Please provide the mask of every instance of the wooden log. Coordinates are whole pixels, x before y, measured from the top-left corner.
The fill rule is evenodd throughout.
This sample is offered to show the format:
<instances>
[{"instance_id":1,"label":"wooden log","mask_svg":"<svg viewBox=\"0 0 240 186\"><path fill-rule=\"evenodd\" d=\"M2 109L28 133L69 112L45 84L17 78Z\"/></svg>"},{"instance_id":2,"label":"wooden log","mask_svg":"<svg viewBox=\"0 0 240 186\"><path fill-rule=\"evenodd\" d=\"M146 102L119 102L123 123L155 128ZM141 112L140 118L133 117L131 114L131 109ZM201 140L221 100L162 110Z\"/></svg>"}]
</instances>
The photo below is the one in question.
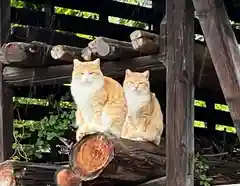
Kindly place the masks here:
<instances>
[{"instance_id":1,"label":"wooden log","mask_svg":"<svg viewBox=\"0 0 240 186\"><path fill-rule=\"evenodd\" d=\"M139 51L146 54L154 54L158 53L159 47L159 35L151 33L146 31L141 30L137 30L132 33L131 33L130 37L132 45L134 49L134 50Z\"/></svg>"},{"instance_id":2,"label":"wooden log","mask_svg":"<svg viewBox=\"0 0 240 186\"><path fill-rule=\"evenodd\" d=\"M5 44L1 49L1 62L10 66L29 67L39 67L52 65L67 64L71 61L67 61L55 60L51 58L50 53L52 46L41 42L34 41L30 43L17 42L13 42Z\"/></svg>"},{"instance_id":3,"label":"wooden log","mask_svg":"<svg viewBox=\"0 0 240 186\"><path fill-rule=\"evenodd\" d=\"M240 52L238 44L230 23L229 18L225 9L224 3L220 0L210 0L206 3L197 0L193 0L194 6L201 25L208 48L213 61L214 66L225 98L230 110L230 112L236 128L239 139L240 139L240 76L239 72L240 66L239 60L240 58Z\"/></svg>"},{"instance_id":4,"label":"wooden log","mask_svg":"<svg viewBox=\"0 0 240 186\"><path fill-rule=\"evenodd\" d=\"M39 85L56 84L62 85L71 81L71 77L73 65L63 65L59 66L54 66L43 68L27 68L9 67L5 67L3 72L4 80L8 84L16 86L27 86L37 84ZM110 76L117 79L117 78L124 77L125 69L130 67L132 70L143 71L147 69L154 71L160 70L164 70L164 66L161 62L161 56L155 55L157 56L147 56L121 61L117 63L113 61L109 61L102 64L102 70L105 75Z\"/></svg>"},{"instance_id":5,"label":"wooden log","mask_svg":"<svg viewBox=\"0 0 240 186\"><path fill-rule=\"evenodd\" d=\"M193 13L194 11L191 0L168 0L166 5L167 9L167 78L167 82L166 86L167 88L166 111L166 129L167 143L166 148L167 166L166 171L167 181L166 179L167 186L187 186L185 185L194 186L194 126L193 128L194 117L194 61L193 49L194 45L194 28ZM190 185L188 182L188 174L190 178Z\"/></svg>"},{"instance_id":6,"label":"wooden log","mask_svg":"<svg viewBox=\"0 0 240 186\"><path fill-rule=\"evenodd\" d=\"M165 15L162 20L160 26L160 35L141 30L137 30L132 33L131 33L130 37L132 45L134 49L148 55L153 54L159 53L161 55L166 56L167 34L167 19L166 15Z\"/></svg>"},{"instance_id":7,"label":"wooden log","mask_svg":"<svg viewBox=\"0 0 240 186\"><path fill-rule=\"evenodd\" d=\"M68 61L72 63L74 58L79 58L80 55L81 57L82 52L82 48L74 47L63 45L56 45L58 46L54 46L51 51L51 55L53 59L59 60Z\"/></svg>"},{"instance_id":8,"label":"wooden log","mask_svg":"<svg viewBox=\"0 0 240 186\"><path fill-rule=\"evenodd\" d=\"M58 169L55 175L55 182L57 186L81 186L82 184L82 180L79 179L79 178L73 171L69 166L62 166L59 170Z\"/></svg>"},{"instance_id":9,"label":"wooden log","mask_svg":"<svg viewBox=\"0 0 240 186\"><path fill-rule=\"evenodd\" d=\"M89 43L87 49L84 50L82 56L85 60L93 59L98 57L102 59L111 60L116 60L127 59L137 57L141 56L140 55L140 53L134 50L130 42L120 41L117 40L104 37L97 37L97 38Z\"/></svg>"},{"instance_id":10,"label":"wooden log","mask_svg":"<svg viewBox=\"0 0 240 186\"><path fill-rule=\"evenodd\" d=\"M13 117L12 96L12 89L9 88L3 81L3 66L0 62L0 162L1 162L11 157L13 152L12 150L13 138ZM6 0L4 1L0 1L0 46L4 46L3 45L7 39L11 25L10 22L10 0Z\"/></svg>"},{"instance_id":11,"label":"wooden log","mask_svg":"<svg viewBox=\"0 0 240 186\"><path fill-rule=\"evenodd\" d=\"M66 32L60 32L45 28L34 27L30 26L26 27L13 26L11 30L11 34L8 42L12 42L15 41L20 42L24 42L29 43L27 42L37 41L45 43L51 45L63 45L81 47L79 48L84 47L88 44L90 40L88 39L81 38L72 33Z\"/></svg>"},{"instance_id":12,"label":"wooden log","mask_svg":"<svg viewBox=\"0 0 240 186\"><path fill-rule=\"evenodd\" d=\"M116 139L115 137L97 133L84 136L79 142L75 144L70 153L70 163L73 171L77 174L81 180L91 180L95 179L100 176L110 180L129 181L137 183L140 183L146 180L163 176L165 175L165 150L161 146L157 146L151 143L147 142L134 141L123 139Z\"/></svg>"},{"instance_id":13,"label":"wooden log","mask_svg":"<svg viewBox=\"0 0 240 186\"><path fill-rule=\"evenodd\" d=\"M55 172L61 167L56 165L50 164L41 164L26 162L22 162L10 160L9 160L0 164L0 185L9 186L14 186L18 185L27 186L37 185L35 186L51 185L55 185L55 183L54 178Z\"/></svg>"}]
</instances>

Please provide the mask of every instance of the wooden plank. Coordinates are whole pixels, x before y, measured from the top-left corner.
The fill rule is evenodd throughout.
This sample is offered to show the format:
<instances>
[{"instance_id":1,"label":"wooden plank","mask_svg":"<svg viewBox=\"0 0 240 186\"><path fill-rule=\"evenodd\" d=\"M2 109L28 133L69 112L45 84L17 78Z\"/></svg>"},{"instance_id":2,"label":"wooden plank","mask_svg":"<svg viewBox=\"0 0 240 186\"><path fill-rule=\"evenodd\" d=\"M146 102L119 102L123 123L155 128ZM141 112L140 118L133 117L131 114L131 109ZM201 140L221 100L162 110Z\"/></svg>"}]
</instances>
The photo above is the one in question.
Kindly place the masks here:
<instances>
[{"instance_id":1,"label":"wooden plank","mask_svg":"<svg viewBox=\"0 0 240 186\"><path fill-rule=\"evenodd\" d=\"M97 36L102 36L120 40L129 41L129 36L132 32L136 30L136 28L132 27L105 22L90 19L86 19L79 17L60 14L54 14L54 21L51 26L52 29L86 34ZM11 22L19 24L28 25L38 27L46 27L46 18L48 14L41 11L36 11L24 8L17 8L11 7ZM201 28L197 19L195 19L195 34L202 34ZM237 36L238 41L240 41L240 30L233 28L235 33ZM74 45L73 46L83 47L84 46ZM102 28L100 29L94 29L96 28ZM63 44L62 42L57 44ZM71 45L70 43L65 45Z\"/></svg>"},{"instance_id":2,"label":"wooden plank","mask_svg":"<svg viewBox=\"0 0 240 186\"><path fill-rule=\"evenodd\" d=\"M4 77L4 81L9 84L15 86L27 86L37 84L42 85L59 84L59 85L71 82L71 77L73 65L62 65L58 66L53 66L41 68L31 68L5 67L3 73ZM102 64L102 70L105 75L110 76L117 79L118 78L124 77L126 67L133 70L142 71L146 70L146 69L154 71L160 70L160 71L165 69L165 66L161 62L161 56L156 55L154 56L145 56L126 60L117 62L113 61L109 61Z\"/></svg>"},{"instance_id":3,"label":"wooden plank","mask_svg":"<svg viewBox=\"0 0 240 186\"><path fill-rule=\"evenodd\" d=\"M15 107L14 108L14 119L30 120L34 120L38 121L53 112L53 113L57 114L58 110L53 108L50 106L46 106L29 104L23 105L25 104L22 104ZM194 108L195 112L194 116L195 120L207 122L209 120L209 116L213 122L219 124L227 126L232 126L232 121L229 112L227 112L216 110L210 114L212 114L210 117L207 108L195 106ZM161 99L159 99L160 104L165 106L165 100ZM166 114L166 107L162 106L162 110L164 115ZM71 109L66 108L62 108L62 111L70 111Z\"/></svg>"},{"instance_id":4,"label":"wooden plank","mask_svg":"<svg viewBox=\"0 0 240 186\"><path fill-rule=\"evenodd\" d=\"M130 33L134 31L136 29L133 27L129 27L127 26L110 23L106 23L95 20L82 18L81 17L62 15L64 14L54 14L54 21L51 26L52 29L66 31L77 33L89 34L89 35L109 37L114 39L128 41ZM45 16L46 18L47 14L41 11L37 11L24 8L17 8L11 7L11 22L19 24L34 26L39 27L46 27ZM95 29L97 28L108 28L106 29Z\"/></svg>"},{"instance_id":5,"label":"wooden plank","mask_svg":"<svg viewBox=\"0 0 240 186\"><path fill-rule=\"evenodd\" d=\"M30 87L14 87L14 96L19 97L24 97L35 98L44 99L48 97L48 95L49 95L53 94L55 100L60 100L61 96L65 96L65 100L69 101L73 101L71 96L67 96L65 95L70 95L70 88L69 86L57 85L53 85L37 86L33 85ZM214 90L214 91L209 90L196 87L195 90L195 99L198 100L206 100L209 96L211 97L213 102L216 103L222 104L226 104L224 97L221 91ZM154 92L163 98L166 96L165 82L160 82L160 84L158 80L158 82L151 82L151 88L153 92ZM122 83L121 81L118 82ZM44 91L41 90L45 89L44 90Z\"/></svg>"},{"instance_id":6,"label":"wooden plank","mask_svg":"<svg viewBox=\"0 0 240 186\"><path fill-rule=\"evenodd\" d=\"M171 186L175 185L180 186L194 185L194 130L193 126L194 114L194 68L194 57L193 53L194 41L194 31L193 8L191 0L168 0L166 5L167 9L167 81L166 88L167 86L166 129L166 137L167 141L166 150L167 161L166 176L167 176L166 185ZM188 175L190 179L190 185L188 179Z\"/></svg>"},{"instance_id":7,"label":"wooden plank","mask_svg":"<svg viewBox=\"0 0 240 186\"><path fill-rule=\"evenodd\" d=\"M206 108L209 115L207 122L207 128L212 131L215 130L217 122L216 124L215 121L213 119L212 115L215 111L215 104L212 100L210 96L209 96L206 102ZM230 116L229 114L228 118Z\"/></svg>"},{"instance_id":8,"label":"wooden plank","mask_svg":"<svg viewBox=\"0 0 240 186\"><path fill-rule=\"evenodd\" d=\"M31 2L35 4L46 4L48 3L53 5L54 6L64 7L66 8L75 9L92 12L100 14L104 14L109 16L113 16L138 21L152 23L157 23L159 22L159 18L163 17L163 13L161 10L156 12L153 14L151 8L140 7L140 6L129 4L119 2L110 0L101 0L103 1L95 0L80 0L82 1L74 0L69 1L61 0L24 0L27 2ZM164 1L160 1L161 8L163 9L165 8L164 3Z\"/></svg>"},{"instance_id":9,"label":"wooden plank","mask_svg":"<svg viewBox=\"0 0 240 186\"><path fill-rule=\"evenodd\" d=\"M52 45L63 45L74 46L82 48L86 46L92 40L81 38L79 37L74 34L67 32L60 32L52 30L46 28L32 27L30 26L26 27L22 27L14 26L11 30L11 34L9 38L8 42L13 42L11 41L18 42L24 42L28 41L29 42L33 41L37 41Z\"/></svg>"},{"instance_id":10,"label":"wooden plank","mask_svg":"<svg viewBox=\"0 0 240 186\"><path fill-rule=\"evenodd\" d=\"M229 18L225 9L223 2L220 0L210 0L206 3L198 0L193 0L197 15L199 18L200 22L210 54L213 60L213 62L220 84L231 113L232 118L238 134L239 139L240 137L240 76L239 72L240 68L240 64L239 62L240 56L240 52L238 44L230 23Z\"/></svg>"},{"instance_id":11,"label":"wooden plank","mask_svg":"<svg viewBox=\"0 0 240 186\"><path fill-rule=\"evenodd\" d=\"M13 151L12 152L13 136L13 117L12 112L13 114L12 101L12 90L4 84L3 79L3 66L4 65L0 64L0 162L1 162L7 159L12 155ZM10 0L3 0L1 1L0 2L0 47L4 44L7 39L10 29Z\"/></svg>"}]
</instances>

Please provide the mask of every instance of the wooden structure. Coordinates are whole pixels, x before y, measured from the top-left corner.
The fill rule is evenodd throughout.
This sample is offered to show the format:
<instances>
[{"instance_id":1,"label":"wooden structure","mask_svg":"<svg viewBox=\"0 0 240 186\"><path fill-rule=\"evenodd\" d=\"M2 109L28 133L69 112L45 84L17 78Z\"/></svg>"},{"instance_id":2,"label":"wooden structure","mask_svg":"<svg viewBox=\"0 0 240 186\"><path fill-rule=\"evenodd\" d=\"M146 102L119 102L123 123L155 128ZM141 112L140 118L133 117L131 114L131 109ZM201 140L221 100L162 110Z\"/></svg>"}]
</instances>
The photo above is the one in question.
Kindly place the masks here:
<instances>
[{"instance_id":1,"label":"wooden structure","mask_svg":"<svg viewBox=\"0 0 240 186\"><path fill-rule=\"evenodd\" d=\"M193 185L193 165L194 155L193 132L193 120L203 121L207 123L207 129L196 129L195 133L218 135L214 125L219 124L236 127L238 135L240 135L239 120L239 75L238 71L239 51L237 43L240 39L240 30L230 26L229 19L236 22L240 20L237 14L238 10L236 3L228 0L222 0L203 2L195 0L171 0L166 1L152 0L152 8L144 7L108 0L103 1L95 0L91 1L87 0L77 1L65 1L25 0L25 2L41 5L45 10L31 9L26 6L22 8L10 7L10 0L1 0L0 5L0 43L2 47L0 58L1 73L0 100L0 161L7 160L12 154L12 141L13 119L19 119L19 114L23 120L40 120L54 110L51 106L31 105L22 104L12 108L12 97L45 98L53 94L53 99L57 100L70 91L69 87L62 85L71 81L72 61L74 57L88 60L100 57L103 62L102 67L104 74L111 76L120 81L123 77L125 69L142 71L147 69L151 71L151 87L156 94L164 110L166 117L167 155L166 182L168 186L175 185ZM54 5L62 7L97 13L99 18L97 20L69 15L65 15L55 12ZM142 22L149 28L139 32L140 28L111 23L107 20L108 16L113 16ZM214 104L224 104L227 102L230 108L231 114L214 109ZM207 108L193 106L194 99L206 101ZM88 34L97 37L91 41L77 36L72 33ZM207 43L193 38L195 34L204 34ZM10 22L26 26L16 26L10 27ZM193 14L194 7L197 13L197 18ZM70 97L65 101L72 101ZM167 11L167 16L163 17Z\"/></svg>"}]
</instances>

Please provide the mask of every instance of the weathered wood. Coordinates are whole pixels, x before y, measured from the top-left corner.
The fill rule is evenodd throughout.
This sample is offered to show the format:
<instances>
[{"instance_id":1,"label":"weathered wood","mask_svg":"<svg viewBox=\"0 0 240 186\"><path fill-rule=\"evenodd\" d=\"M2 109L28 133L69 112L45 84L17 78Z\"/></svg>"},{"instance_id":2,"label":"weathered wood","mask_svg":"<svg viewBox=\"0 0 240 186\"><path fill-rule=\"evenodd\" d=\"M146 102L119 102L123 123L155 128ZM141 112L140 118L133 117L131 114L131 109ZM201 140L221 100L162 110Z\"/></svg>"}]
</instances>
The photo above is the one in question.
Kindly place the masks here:
<instances>
[{"instance_id":1,"label":"weathered wood","mask_svg":"<svg viewBox=\"0 0 240 186\"><path fill-rule=\"evenodd\" d=\"M240 56L240 52L238 44L230 23L225 7L222 0L210 0L204 3L201 1L193 0L194 6L196 10L205 38L207 45L209 49L218 78L223 92L227 103L229 107L234 124L236 128L239 139L240 139L240 76L240 72L239 74L240 66L240 61L239 63Z\"/></svg>"},{"instance_id":2,"label":"weathered wood","mask_svg":"<svg viewBox=\"0 0 240 186\"><path fill-rule=\"evenodd\" d=\"M71 2L67 1L51 1L52 5L54 6L58 6L73 9L78 9L83 11L94 12L100 14L100 15L105 14L109 16L113 16L127 19L150 23L156 23L156 25L163 16L161 11L159 11L154 14L152 10L152 9L139 6L136 5L123 3L115 1L104 1L92 0L90 1L86 0L82 0L81 3L78 1ZM24 1L31 2L34 4L45 4L50 2L47 0L26 0ZM163 2L159 2L163 10L165 7Z\"/></svg>"},{"instance_id":3,"label":"weathered wood","mask_svg":"<svg viewBox=\"0 0 240 186\"><path fill-rule=\"evenodd\" d=\"M45 28L34 27L30 26L26 27L22 27L14 26L13 28L12 26L10 37L8 42L14 42L12 41L23 42L28 42L37 41L45 43L51 45L64 45L80 47L84 47L88 44L90 40L88 39L81 38L77 36L74 34L66 32L60 32Z\"/></svg>"},{"instance_id":4,"label":"weathered wood","mask_svg":"<svg viewBox=\"0 0 240 186\"><path fill-rule=\"evenodd\" d=\"M161 22L160 27L159 43L159 47L160 45L158 53L161 55L165 55L166 57L167 43L167 17L166 14Z\"/></svg>"},{"instance_id":5,"label":"weathered wood","mask_svg":"<svg viewBox=\"0 0 240 186\"><path fill-rule=\"evenodd\" d=\"M9 160L2 163L0 163L0 185L9 186L14 186L18 185L27 186L37 185L35 186L51 185L55 185L54 177L55 173L55 172L61 167L56 165L50 164L41 164L26 162L22 162L10 160Z\"/></svg>"},{"instance_id":6,"label":"weathered wood","mask_svg":"<svg viewBox=\"0 0 240 186\"><path fill-rule=\"evenodd\" d=\"M166 184L166 176L163 177L154 179L146 182L139 185L137 186L157 186L155 185L160 186L165 186Z\"/></svg>"},{"instance_id":7,"label":"weathered wood","mask_svg":"<svg viewBox=\"0 0 240 186\"><path fill-rule=\"evenodd\" d=\"M54 20L53 24L51 26L52 29L57 30L67 31L70 32L88 34L94 36L102 36L112 38L119 40L128 41L130 33L134 31L136 28L110 23L106 23L96 20L91 19L87 19L80 17L68 15L58 14L53 14ZM11 22L13 23L33 26L40 27L46 27L45 17L47 16L47 13L42 11L26 9L27 8L19 8L11 7ZM108 28L106 29L95 29L97 28Z\"/></svg>"},{"instance_id":8,"label":"weathered wood","mask_svg":"<svg viewBox=\"0 0 240 186\"><path fill-rule=\"evenodd\" d=\"M54 66L43 68L27 68L9 67L5 67L3 72L4 80L8 84L16 86L27 86L37 84L60 84L69 83L71 79L72 70L74 65L62 65L60 66ZM161 56L155 55L157 56L147 56L121 61L117 63L113 61L109 61L102 64L102 70L105 75L110 76L116 78L124 77L125 69L129 68L133 70L143 71L147 69L153 71L162 70L166 67L160 62L161 60Z\"/></svg>"},{"instance_id":9,"label":"weathered wood","mask_svg":"<svg viewBox=\"0 0 240 186\"><path fill-rule=\"evenodd\" d=\"M154 54L158 53L159 47L160 47L158 42L159 40L159 35L145 31L141 30L137 30L132 33L131 33L130 37L132 45L132 48L133 46L134 50L139 51L144 54Z\"/></svg>"},{"instance_id":10,"label":"weathered wood","mask_svg":"<svg viewBox=\"0 0 240 186\"><path fill-rule=\"evenodd\" d=\"M84 50L82 56L85 60L87 60L98 57L102 59L113 60L129 59L130 58L139 57L140 55L140 53L134 50L130 42L120 41L117 40L104 37L97 37L97 38L89 43L87 49Z\"/></svg>"},{"instance_id":11,"label":"weathered wood","mask_svg":"<svg viewBox=\"0 0 240 186\"><path fill-rule=\"evenodd\" d=\"M79 58L81 56L82 52L82 48L75 47L63 45L56 45L58 46L54 46L51 51L51 55L53 59L59 60L68 61L72 63L73 63L73 59L75 58Z\"/></svg>"},{"instance_id":12,"label":"weathered wood","mask_svg":"<svg viewBox=\"0 0 240 186\"><path fill-rule=\"evenodd\" d=\"M8 65L8 66L23 67L42 67L46 66L57 65L72 64L73 58L76 57L76 58L81 55L81 49L77 47L73 47L62 45L53 46L41 42L35 41L30 42L32 43L16 42L11 42L6 44L1 48L0 55L1 62Z\"/></svg>"},{"instance_id":13,"label":"weathered wood","mask_svg":"<svg viewBox=\"0 0 240 186\"><path fill-rule=\"evenodd\" d=\"M167 75L167 81L166 122L166 134L167 138L166 152L167 162L166 171L167 181L166 179L167 186L174 186L172 185L184 186L188 185L188 174L190 177L190 186L194 185L194 143L193 145L194 137L193 127L194 115L194 70L194 58L193 54L194 38L193 6L191 0L168 0L167 3Z\"/></svg>"},{"instance_id":14,"label":"weathered wood","mask_svg":"<svg viewBox=\"0 0 240 186\"><path fill-rule=\"evenodd\" d=\"M7 87L5 83L3 81L3 66L4 65L0 64L0 162L1 162L7 159L12 155L13 133L13 117L12 112L13 114L12 101L12 90ZM10 0L3 0L5 1L0 1L0 47L4 44L7 39L10 29Z\"/></svg>"},{"instance_id":15,"label":"weathered wood","mask_svg":"<svg viewBox=\"0 0 240 186\"><path fill-rule=\"evenodd\" d=\"M57 185L58 186L78 186L82 185L82 180L79 179L79 178L72 170L69 166L63 166L57 170L56 174L55 175L55 182Z\"/></svg>"},{"instance_id":16,"label":"weathered wood","mask_svg":"<svg viewBox=\"0 0 240 186\"><path fill-rule=\"evenodd\" d=\"M42 119L46 116L48 116L52 114L52 113L56 114L60 111L49 106L44 106L31 104L27 104L27 105L22 104L17 106L13 109L14 115L13 113L14 119L30 120L34 120L38 121ZM210 120L213 122L208 124L216 124L215 123L227 126L233 126L231 117L229 113L229 112L220 111L218 110L214 110L210 115L207 109L203 107L199 107L195 106L194 108L195 110L194 119L198 121L202 121L206 122ZM166 113L165 108L165 99L161 94L160 97L159 101L162 105L163 113L164 115ZM61 111L71 111L71 109L63 108L61 108ZM44 89L43 89L41 90L48 91ZM53 98L55 101L54 97Z\"/></svg>"},{"instance_id":17,"label":"weathered wood","mask_svg":"<svg viewBox=\"0 0 240 186\"><path fill-rule=\"evenodd\" d=\"M75 144L70 153L70 158L71 166L76 174L78 175L81 180L91 180L95 179L100 176L107 179L112 180L129 181L139 183L149 179L154 178L160 177L165 175L165 149L148 142L133 141L124 139L118 139L112 136L97 133L95 134L90 134L83 137L79 142Z\"/></svg>"},{"instance_id":18,"label":"weathered wood","mask_svg":"<svg viewBox=\"0 0 240 186\"><path fill-rule=\"evenodd\" d=\"M34 41L30 43L17 42L13 42L5 44L1 49L0 56L1 62L10 66L29 67L39 67L53 65L66 64L71 62L64 62L57 60L52 59L50 55L50 52L52 48L52 46L41 42Z\"/></svg>"}]
</instances>

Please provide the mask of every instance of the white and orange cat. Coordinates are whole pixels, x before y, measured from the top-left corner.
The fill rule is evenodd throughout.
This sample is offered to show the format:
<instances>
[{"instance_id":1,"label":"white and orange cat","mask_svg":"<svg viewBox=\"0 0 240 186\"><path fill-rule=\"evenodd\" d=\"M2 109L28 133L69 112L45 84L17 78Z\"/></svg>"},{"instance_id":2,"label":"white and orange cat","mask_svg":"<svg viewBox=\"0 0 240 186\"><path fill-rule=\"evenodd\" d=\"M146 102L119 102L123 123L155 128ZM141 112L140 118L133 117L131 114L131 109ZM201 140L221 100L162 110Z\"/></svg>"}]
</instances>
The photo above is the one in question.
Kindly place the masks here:
<instances>
[{"instance_id":1,"label":"white and orange cat","mask_svg":"<svg viewBox=\"0 0 240 186\"><path fill-rule=\"evenodd\" d=\"M162 132L164 127L163 124L163 116L160 105L154 93L150 92L149 71L141 72L143 73L137 72L133 72L127 69L125 75L125 79L123 83L124 90L128 108L128 113L123 128L121 136L123 138L140 141L150 141L158 145L160 144Z\"/></svg>"},{"instance_id":2,"label":"white and orange cat","mask_svg":"<svg viewBox=\"0 0 240 186\"><path fill-rule=\"evenodd\" d=\"M123 88L118 82L113 79L109 77L104 76L100 68L100 58L93 61L84 62L74 59L74 67L72 75L71 89L71 93L77 106L76 117L76 123L78 127L76 134L77 142L81 138L83 134L88 133L98 132L107 133L114 135L117 137L121 137L121 132L127 113L126 99L125 98Z\"/></svg>"}]
</instances>

